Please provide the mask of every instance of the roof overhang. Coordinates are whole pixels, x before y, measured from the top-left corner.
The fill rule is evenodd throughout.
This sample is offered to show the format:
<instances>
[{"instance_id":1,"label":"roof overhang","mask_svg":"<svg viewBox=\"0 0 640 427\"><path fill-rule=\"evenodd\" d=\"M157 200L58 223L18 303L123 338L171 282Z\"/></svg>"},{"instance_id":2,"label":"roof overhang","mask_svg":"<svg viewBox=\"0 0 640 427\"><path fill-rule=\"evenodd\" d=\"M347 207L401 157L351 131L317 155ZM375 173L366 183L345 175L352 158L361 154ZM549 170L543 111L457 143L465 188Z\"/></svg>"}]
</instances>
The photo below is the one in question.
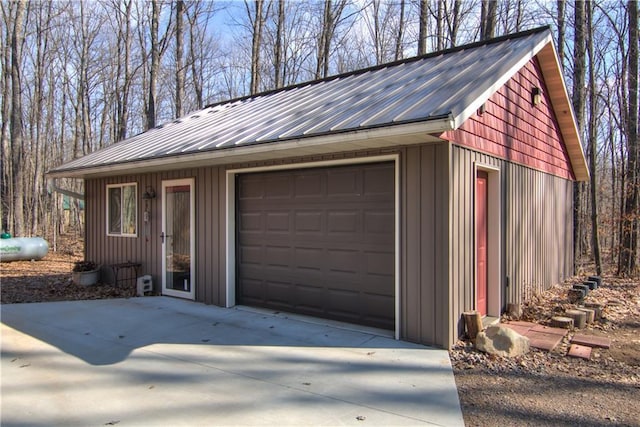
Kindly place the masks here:
<instances>
[{"instance_id":1,"label":"roof overhang","mask_svg":"<svg viewBox=\"0 0 640 427\"><path fill-rule=\"evenodd\" d=\"M113 176L132 173L145 173L217 165L231 165L245 162L273 160L303 156L345 152L367 149L392 148L400 146L443 141L435 135L453 129L453 120L449 115L425 121L366 129L293 139L279 142L268 142L200 152L182 154L83 168L57 169L46 174L48 178L79 178L83 179Z\"/></svg>"},{"instance_id":2,"label":"roof overhang","mask_svg":"<svg viewBox=\"0 0 640 427\"><path fill-rule=\"evenodd\" d=\"M563 138L572 166L575 177L577 181L588 181L590 175L583 149L573 110L570 102L567 90L558 59L552 40L537 53L537 55L544 78L559 128Z\"/></svg>"},{"instance_id":3,"label":"roof overhang","mask_svg":"<svg viewBox=\"0 0 640 427\"><path fill-rule=\"evenodd\" d=\"M540 64L544 79L560 131L563 138L576 180L586 182L589 178L589 172L582 146L579 132L577 128L575 118L559 63L551 33L547 30L547 35L537 43L532 45L527 54L522 56L507 72L497 77L493 84L478 97L468 104L466 108L453 118L455 130L459 127L468 119L475 114L480 107L510 79L533 58L537 57Z\"/></svg>"}]
</instances>

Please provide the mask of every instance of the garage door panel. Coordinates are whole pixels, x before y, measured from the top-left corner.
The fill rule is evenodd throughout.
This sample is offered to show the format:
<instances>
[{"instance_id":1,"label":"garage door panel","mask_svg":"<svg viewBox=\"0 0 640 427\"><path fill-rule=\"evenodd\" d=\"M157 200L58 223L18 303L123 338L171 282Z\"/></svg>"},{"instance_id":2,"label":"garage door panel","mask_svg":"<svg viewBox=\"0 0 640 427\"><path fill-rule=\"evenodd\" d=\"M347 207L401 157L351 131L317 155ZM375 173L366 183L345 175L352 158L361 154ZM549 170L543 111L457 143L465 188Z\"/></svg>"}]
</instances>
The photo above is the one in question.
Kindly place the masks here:
<instances>
[{"instance_id":1,"label":"garage door panel","mask_svg":"<svg viewBox=\"0 0 640 427\"><path fill-rule=\"evenodd\" d=\"M290 212L265 212L266 220L266 231L271 232L279 232L290 233Z\"/></svg>"},{"instance_id":2,"label":"garage door panel","mask_svg":"<svg viewBox=\"0 0 640 427\"><path fill-rule=\"evenodd\" d=\"M294 176L295 190L295 196L298 198L323 198L325 193L321 173L315 172L316 173L311 172L307 173L300 173Z\"/></svg>"},{"instance_id":3,"label":"garage door panel","mask_svg":"<svg viewBox=\"0 0 640 427\"><path fill-rule=\"evenodd\" d=\"M299 211L295 213L295 232L297 235L313 233L315 234L319 234L323 232L323 212L317 211Z\"/></svg>"},{"instance_id":4,"label":"garage door panel","mask_svg":"<svg viewBox=\"0 0 640 427\"><path fill-rule=\"evenodd\" d=\"M239 176L237 202L238 282L237 303L247 304L393 329L395 318L395 189L394 163L386 163L291 171L266 172Z\"/></svg>"},{"instance_id":5,"label":"garage door panel","mask_svg":"<svg viewBox=\"0 0 640 427\"><path fill-rule=\"evenodd\" d=\"M327 172L327 192L330 197L351 196L357 196L361 194L362 186L360 175L357 171L350 170L346 171L342 170L336 170Z\"/></svg>"},{"instance_id":6,"label":"garage door panel","mask_svg":"<svg viewBox=\"0 0 640 427\"><path fill-rule=\"evenodd\" d=\"M240 217L240 231L243 232L253 231L260 232L263 230L263 223L262 219L263 215L258 212L244 212Z\"/></svg>"},{"instance_id":7,"label":"garage door panel","mask_svg":"<svg viewBox=\"0 0 640 427\"><path fill-rule=\"evenodd\" d=\"M372 168L364 171L364 192L363 190L364 196L393 195L395 190L394 181L389 179L388 174L388 170L385 168Z\"/></svg>"},{"instance_id":8,"label":"garage door panel","mask_svg":"<svg viewBox=\"0 0 640 427\"><path fill-rule=\"evenodd\" d=\"M364 233L371 234L383 235L388 238L393 237L394 229L394 212L365 211L364 214L363 224L364 222Z\"/></svg>"},{"instance_id":9,"label":"garage door panel","mask_svg":"<svg viewBox=\"0 0 640 427\"><path fill-rule=\"evenodd\" d=\"M291 194L291 184L286 177L276 176L272 175L261 181L263 189L264 198L271 199L285 199L290 198Z\"/></svg>"},{"instance_id":10,"label":"garage door panel","mask_svg":"<svg viewBox=\"0 0 640 427\"><path fill-rule=\"evenodd\" d=\"M360 232L360 225L362 221L360 211L356 210L348 210L343 211L331 211L327 212L327 233L347 233L354 234Z\"/></svg>"},{"instance_id":11,"label":"garage door panel","mask_svg":"<svg viewBox=\"0 0 640 427\"><path fill-rule=\"evenodd\" d=\"M366 266L366 274L372 276L380 276L384 278L394 277L392 273L394 268L395 260L394 254L389 252L382 253L380 252L365 252Z\"/></svg>"},{"instance_id":12,"label":"garage door panel","mask_svg":"<svg viewBox=\"0 0 640 427\"><path fill-rule=\"evenodd\" d=\"M308 270L315 270L319 271L323 268L323 263L322 263L324 252L322 249L314 248L294 248L294 266L299 269Z\"/></svg>"},{"instance_id":13,"label":"garage door panel","mask_svg":"<svg viewBox=\"0 0 640 427\"><path fill-rule=\"evenodd\" d=\"M292 251L290 247L282 246L268 246L264 248L263 256L264 264L271 267L277 267L290 268L291 259Z\"/></svg>"},{"instance_id":14,"label":"garage door panel","mask_svg":"<svg viewBox=\"0 0 640 427\"><path fill-rule=\"evenodd\" d=\"M333 273L352 274L358 274L362 264L362 260L361 251L353 250L328 250L328 258L326 262L326 266L329 271Z\"/></svg>"}]
</instances>

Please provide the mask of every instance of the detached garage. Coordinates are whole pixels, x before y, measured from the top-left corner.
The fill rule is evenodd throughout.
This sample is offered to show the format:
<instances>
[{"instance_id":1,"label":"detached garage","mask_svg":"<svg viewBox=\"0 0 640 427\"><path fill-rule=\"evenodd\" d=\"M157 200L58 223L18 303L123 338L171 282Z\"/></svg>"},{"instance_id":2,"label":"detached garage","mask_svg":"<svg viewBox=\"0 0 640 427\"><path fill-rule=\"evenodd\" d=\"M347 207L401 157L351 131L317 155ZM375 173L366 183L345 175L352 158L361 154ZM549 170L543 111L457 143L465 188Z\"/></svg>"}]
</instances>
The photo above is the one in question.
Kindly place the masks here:
<instances>
[{"instance_id":1,"label":"detached garage","mask_svg":"<svg viewBox=\"0 0 640 427\"><path fill-rule=\"evenodd\" d=\"M86 258L107 265L130 261L141 264L141 272L152 275L157 293L228 307L243 305L334 320L391 331L399 339L450 348L462 330L461 312L475 308L489 317L499 316L508 302L520 302L528 293L546 288L572 275L572 181L588 179L586 164L549 30L544 28L216 104L63 165L49 172L50 178L84 178L86 211ZM109 279L111 269L105 267L103 277Z\"/></svg>"}]
</instances>

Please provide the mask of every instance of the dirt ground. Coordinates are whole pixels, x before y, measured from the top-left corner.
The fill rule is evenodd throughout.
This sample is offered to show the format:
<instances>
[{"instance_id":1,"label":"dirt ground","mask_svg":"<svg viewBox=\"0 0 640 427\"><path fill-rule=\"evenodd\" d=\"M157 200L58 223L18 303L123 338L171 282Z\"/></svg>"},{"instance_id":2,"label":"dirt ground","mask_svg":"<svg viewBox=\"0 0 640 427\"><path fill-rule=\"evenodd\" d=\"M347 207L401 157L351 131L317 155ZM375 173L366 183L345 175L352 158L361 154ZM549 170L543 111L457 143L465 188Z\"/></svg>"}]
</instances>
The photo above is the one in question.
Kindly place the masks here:
<instances>
[{"instance_id":1,"label":"dirt ground","mask_svg":"<svg viewBox=\"0 0 640 427\"><path fill-rule=\"evenodd\" d=\"M565 356L573 330L552 353L533 349L524 356L512 359L490 356L476 351L469 342L460 341L450 353L466 426L596 426L611 425L640 426L640 282L605 276L603 286L591 292L586 300L606 304L602 319L579 333L606 336L612 340L611 349L594 349L590 361ZM82 242L70 236L61 240L58 252L51 251L43 260L0 263L0 300L2 304L68 300L128 297L132 295L133 285L100 285L89 287L76 286L70 279L74 261L82 259ZM552 315L556 315L571 307L566 295L572 283L584 279L578 277L536 296L524 306L523 320L546 324Z\"/></svg>"}]
</instances>

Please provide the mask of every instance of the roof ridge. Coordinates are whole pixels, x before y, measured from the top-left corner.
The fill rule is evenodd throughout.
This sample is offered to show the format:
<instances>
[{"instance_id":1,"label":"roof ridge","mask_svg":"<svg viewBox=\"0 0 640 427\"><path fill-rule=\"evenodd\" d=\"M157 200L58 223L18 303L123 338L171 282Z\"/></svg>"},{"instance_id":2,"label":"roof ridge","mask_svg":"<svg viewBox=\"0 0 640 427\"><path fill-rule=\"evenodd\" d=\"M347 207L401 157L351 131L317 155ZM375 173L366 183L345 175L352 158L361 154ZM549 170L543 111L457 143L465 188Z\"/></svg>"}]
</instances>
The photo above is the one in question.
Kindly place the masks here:
<instances>
[{"instance_id":1,"label":"roof ridge","mask_svg":"<svg viewBox=\"0 0 640 427\"><path fill-rule=\"evenodd\" d=\"M242 96L205 105L202 110L222 105L266 96L285 91L340 79L351 76L363 74L370 72L405 64L411 63L430 58L475 48L485 45L489 45L538 33L544 32L550 29L549 25L543 26L519 32L505 35L489 39L483 40L428 53L423 55L414 56L399 60L350 71L334 75L319 79L310 80L275 89L268 90L254 94Z\"/></svg>"}]
</instances>

